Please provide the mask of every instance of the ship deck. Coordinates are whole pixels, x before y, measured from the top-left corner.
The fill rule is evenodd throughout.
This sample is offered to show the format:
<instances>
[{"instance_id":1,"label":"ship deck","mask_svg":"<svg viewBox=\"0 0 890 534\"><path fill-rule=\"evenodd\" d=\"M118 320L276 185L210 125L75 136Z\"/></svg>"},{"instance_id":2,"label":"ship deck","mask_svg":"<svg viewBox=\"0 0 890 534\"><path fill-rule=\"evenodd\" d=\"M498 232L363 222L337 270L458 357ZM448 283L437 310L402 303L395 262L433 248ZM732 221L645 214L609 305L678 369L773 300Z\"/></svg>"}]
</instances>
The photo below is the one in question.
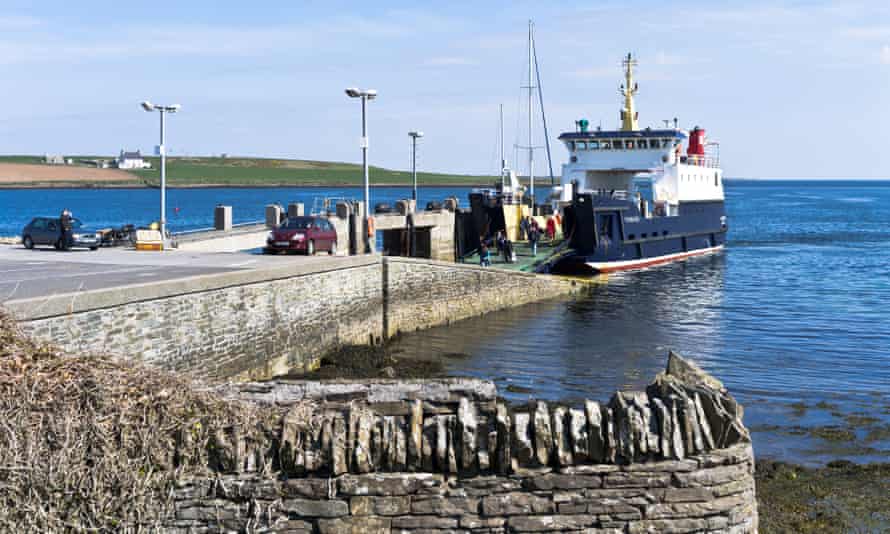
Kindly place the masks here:
<instances>
[{"instance_id":1,"label":"ship deck","mask_svg":"<svg viewBox=\"0 0 890 534\"><path fill-rule=\"evenodd\" d=\"M557 238L551 242L545 238L537 244L537 255L533 256L531 252L531 246L528 241L518 241L513 243L514 250L516 254L517 260L515 263L509 263L504 260L503 254L497 254L498 251L494 248L491 251L491 268L496 268L522 272L536 272L536 269L551 260L564 240ZM479 264L480 259L477 252L464 258L464 263L472 263Z\"/></svg>"}]
</instances>

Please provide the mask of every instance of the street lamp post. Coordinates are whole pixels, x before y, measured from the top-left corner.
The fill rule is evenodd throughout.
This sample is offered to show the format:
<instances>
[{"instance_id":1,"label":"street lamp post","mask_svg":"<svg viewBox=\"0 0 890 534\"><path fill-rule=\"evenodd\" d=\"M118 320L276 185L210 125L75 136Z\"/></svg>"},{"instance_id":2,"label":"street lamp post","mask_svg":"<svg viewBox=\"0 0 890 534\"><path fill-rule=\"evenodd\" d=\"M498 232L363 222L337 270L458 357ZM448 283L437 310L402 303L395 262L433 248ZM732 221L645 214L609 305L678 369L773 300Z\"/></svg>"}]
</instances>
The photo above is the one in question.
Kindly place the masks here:
<instances>
[{"instance_id":1,"label":"street lamp post","mask_svg":"<svg viewBox=\"0 0 890 534\"><path fill-rule=\"evenodd\" d=\"M419 131L412 131L408 134L412 139L412 166L413 186L413 190L412 199L416 202L418 197L417 194L417 180L416 161L416 157L417 139L423 137L423 132Z\"/></svg>"},{"instance_id":2,"label":"street lamp post","mask_svg":"<svg viewBox=\"0 0 890 534\"><path fill-rule=\"evenodd\" d=\"M369 145L367 132L366 109L368 101L375 99L377 95L377 91L373 89L362 90L357 88L352 87L345 90L346 94L352 98L360 98L362 107L362 136L360 144L362 150L363 164L364 190L364 204L365 208L364 221L364 235L365 253L371 252L370 247L370 237L368 234L368 222L370 210L369 195L369 184L368 149Z\"/></svg>"},{"instance_id":3,"label":"street lamp post","mask_svg":"<svg viewBox=\"0 0 890 534\"><path fill-rule=\"evenodd\" d=\"M158 150L160 157L160 226L161 235L164 249L166 249L168 244L166 226L166 161L165 138L165 117L167 113L175 113L179 111L181 106L177 104L166 106L153 104L149 101L145 101L140 104L146 112L158 111L160 115L160 144Z\"/></svg>"}]
</instances>

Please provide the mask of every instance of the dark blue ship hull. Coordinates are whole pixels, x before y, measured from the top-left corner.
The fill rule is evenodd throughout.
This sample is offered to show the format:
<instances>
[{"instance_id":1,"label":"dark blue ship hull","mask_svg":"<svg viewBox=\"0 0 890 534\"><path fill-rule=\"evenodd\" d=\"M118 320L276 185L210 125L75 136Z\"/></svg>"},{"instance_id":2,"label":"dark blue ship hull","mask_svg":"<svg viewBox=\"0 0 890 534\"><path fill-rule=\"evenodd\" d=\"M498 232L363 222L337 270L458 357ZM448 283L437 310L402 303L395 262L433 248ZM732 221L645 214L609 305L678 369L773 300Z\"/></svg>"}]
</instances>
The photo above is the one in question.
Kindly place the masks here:
<instances>
[{"instance_id":1,"label":"dark blue ship hull","mask_svg":"<svg viewBox=\"0 0 890 534\"><path fill-rule=\"evenodd\" d=\"M608 194L585 193L577 195L570 207L565 210L564 230L569 238L571 251L550 268L556 272L573 272L584 271L603 272L639 268L720 250L725 243L727 227L723 200L680 202L677 215L643 217L636 203Z\"/></svg>"}]
</instances>

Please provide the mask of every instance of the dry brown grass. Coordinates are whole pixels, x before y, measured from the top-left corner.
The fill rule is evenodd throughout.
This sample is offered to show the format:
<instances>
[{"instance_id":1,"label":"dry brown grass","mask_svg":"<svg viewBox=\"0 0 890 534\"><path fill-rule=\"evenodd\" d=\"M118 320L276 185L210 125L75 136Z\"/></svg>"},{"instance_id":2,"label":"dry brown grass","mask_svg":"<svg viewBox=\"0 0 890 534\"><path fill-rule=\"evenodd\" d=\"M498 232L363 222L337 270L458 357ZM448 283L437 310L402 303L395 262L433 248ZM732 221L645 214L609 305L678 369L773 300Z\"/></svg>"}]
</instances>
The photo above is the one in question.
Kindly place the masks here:
<instances>
[{"instance_id":1,"label":"dry brown grass","mask_svg":"<svg viewBox=\"0 0 890 534\"><path fill-rule=\"evenodd\" d=\"M242 435L266 436L262 415L249 405L224 401L190 381L164 371L118 362L98 356L64 355L54 348L37 344L21 334L13 320L0 310L0 532L43 531L132 531L150 529L170 514L169 493L179 475L210 473L219 434L235 426Z\"/></svg>"},{"instance_id":2,"label":"dry brown grass","mask_svg":"<svg viewBox=\"0 0 890 534\"><path fill-rule=\"evenodd\" d=\"M19 163L0 163L0 184L38 184L60 182L85 182L89 183L104 182L133 182L137 180L136 176L128 172L116 169L101 169L85 167L56 165L23 164Z\"/></svg>"}]
</instances>

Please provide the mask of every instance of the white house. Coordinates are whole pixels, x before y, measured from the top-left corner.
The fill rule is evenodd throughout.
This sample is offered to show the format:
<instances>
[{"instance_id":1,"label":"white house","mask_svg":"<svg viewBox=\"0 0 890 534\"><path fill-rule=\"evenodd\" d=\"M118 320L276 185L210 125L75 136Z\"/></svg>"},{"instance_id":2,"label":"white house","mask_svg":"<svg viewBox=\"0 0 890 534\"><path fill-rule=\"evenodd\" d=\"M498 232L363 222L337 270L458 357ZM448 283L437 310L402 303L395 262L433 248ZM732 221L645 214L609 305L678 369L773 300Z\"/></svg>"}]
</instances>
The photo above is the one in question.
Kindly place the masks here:
<instances>
[{"instance_id":1,"label":"white house","mask_svg":"<svg viewBox=\"0 0 890 534\"><path fill-rule=\"evenodd\" d=\"M120 169L147 169L151 168L151 163L143 160L140 151L132 152L128 152L121 150L120 154L116 161L117 167Z\"/></svg>"}]
</instances>

